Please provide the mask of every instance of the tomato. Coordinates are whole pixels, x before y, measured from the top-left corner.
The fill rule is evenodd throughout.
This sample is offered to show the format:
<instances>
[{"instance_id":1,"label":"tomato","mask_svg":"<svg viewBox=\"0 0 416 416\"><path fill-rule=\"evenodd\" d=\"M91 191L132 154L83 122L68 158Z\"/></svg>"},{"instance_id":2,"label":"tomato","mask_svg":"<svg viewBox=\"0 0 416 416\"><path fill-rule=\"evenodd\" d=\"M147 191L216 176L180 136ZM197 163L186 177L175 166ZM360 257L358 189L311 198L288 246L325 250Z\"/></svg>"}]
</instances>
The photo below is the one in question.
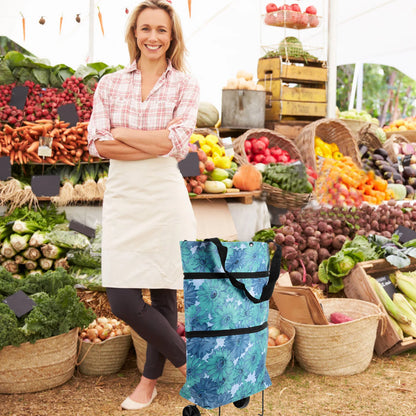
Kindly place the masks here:
<instances>
[{"instance_id":1,"label":"tomato","mask_svg":"<svg viewBox=\"0 0 416 416\"><path fill-rule=\"evenodd\" d=\"M262 136L257 139L263 142L264 142L265 146L268 147L269 145L269 140L266 136Z\"/></svg>"},{"instance_id":2,"label":"tomato","mask_svg":"<svg viewBox=\"0 0 416 416\"><path fill-rule=\"evenodd\" d=\"M274 12L278 10L278 8L275 3L268 3L266 6L266 12L269 13Z\"/></svg>"}]
</instances>

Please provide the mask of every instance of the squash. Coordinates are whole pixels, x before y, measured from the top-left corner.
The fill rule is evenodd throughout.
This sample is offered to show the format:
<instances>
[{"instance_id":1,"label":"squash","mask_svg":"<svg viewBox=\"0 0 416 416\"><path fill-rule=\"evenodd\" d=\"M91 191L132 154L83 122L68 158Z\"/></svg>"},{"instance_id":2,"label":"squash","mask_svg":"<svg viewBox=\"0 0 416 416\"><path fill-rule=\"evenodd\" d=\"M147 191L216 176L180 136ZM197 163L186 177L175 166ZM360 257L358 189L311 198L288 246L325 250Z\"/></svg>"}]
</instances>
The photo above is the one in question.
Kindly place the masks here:
<instances>
[{"instance_id":1,"label":"squash","mask_svg":"<svg viewBox=\"0 0 416 416\"><path fill-rule=\"evenodd\" d=\"M233 177L233 186L241 190L246 191L252 191L257 190L261 188L262 180L262 173L258 170L257 170L255 166L251 164L240 165Z\"/></svg>"},{"instance_id":2,"label":"squash","mask_svg":"<svg viewBox=\"0 0 416 416\"><path fill-rule=\"evenodd\" d=\"M196 127L201 128L207 127L211 127L215 126L219 119L219 112L216 107L212 104L208 102L200 102L198 109Z\"/></svg>"}]
</instances>

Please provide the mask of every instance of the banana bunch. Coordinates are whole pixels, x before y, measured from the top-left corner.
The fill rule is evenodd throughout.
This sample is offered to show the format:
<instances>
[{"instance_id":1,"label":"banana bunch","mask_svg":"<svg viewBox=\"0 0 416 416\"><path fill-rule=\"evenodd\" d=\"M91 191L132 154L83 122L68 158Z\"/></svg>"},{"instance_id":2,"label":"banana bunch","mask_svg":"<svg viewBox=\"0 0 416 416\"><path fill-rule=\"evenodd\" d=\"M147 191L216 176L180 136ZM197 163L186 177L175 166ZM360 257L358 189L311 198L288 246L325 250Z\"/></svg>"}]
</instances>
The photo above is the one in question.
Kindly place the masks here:
<instances>
[{"instance_id":1,"label":"banana bunch","mask_svg":"<svg viewBox=\"0 0 416 416\"><path fill-rule=\"evenodd\" d=\"M387 293L381 284L374 277L369 277L370 283L389 315L390 322L402 340L406 336L410 336L416 338L416 272L402 272L398 271L390 275L390 279L399 291L394 293L392 299Z\"/></svg>"}]
</instances>

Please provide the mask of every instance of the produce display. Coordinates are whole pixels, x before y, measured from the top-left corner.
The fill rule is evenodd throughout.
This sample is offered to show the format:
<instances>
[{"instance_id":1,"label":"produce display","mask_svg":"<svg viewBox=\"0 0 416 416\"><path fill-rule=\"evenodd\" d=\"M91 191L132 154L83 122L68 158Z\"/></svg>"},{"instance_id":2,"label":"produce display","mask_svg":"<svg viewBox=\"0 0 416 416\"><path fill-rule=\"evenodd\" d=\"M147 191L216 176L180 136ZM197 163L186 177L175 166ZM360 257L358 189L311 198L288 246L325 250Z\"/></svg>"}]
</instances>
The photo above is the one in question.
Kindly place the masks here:
<instances>
[{"instance_id":1,"label":"produce display","mask_svg":"<svg viewBox=\"0 0 416 416\"><path fill-rule=\"evenodd\" d=\"M269 326L268 346L271 347L278 346L282 345L286 343L290 340L290 338L278 328L275 326Z\"/></svg>"},{"instance_id":2,"label":"produce display","mask_svg":"<svg viewBox=\"0 0 416 416\"><path fill-rule=\"evenodd\" d=\"M43 163L52 164L61 163L73 166L80 161L85 162L97 161L102 159L90 157L87 144L88 126L88 122L79 122L74 126L70 128L69 123L57 120L44 119L40 119L33 122L23 121L21 127L12 128L9 124L5 124L0 131L0 156L9 156L11 164L26 164ZM46 136L52 138L51 149L51 156L41 157L38 154L39 147L43 145L48 146L45 140Z\"/></svg>"},{"instance_id":3,"label":"produce display","mask_svg":"<svg viewBox=\"0 0 416 416\"><path fill-rule=\"evenodd\" d=\"M342 249L345 242L354 239L357 235L366 236L374 235L378 237L370 242L376 244L387 243L395 247L395 255L389 259L401 267L409 262L409 256L400 251L392 239L395 231L399 224L416 232L416 208L409 202L398 203L394 199L379 205L362 204L358 207L336 207L322 206L316 209L308 207L292 210L278 217L280 225L267 230L259 230L252 240L269 242L271 249L274 241L282 247L282 268L290 273L290 277L294 285L301 285L316 286L327 292L330 284L321 282L318 273L318 266L325 260L335 255ZM343 264L340 253L338 258L345 268L347 263ZM335 278L340 272L339 270L335 272ZM348 262L348 267L353 263ZM331 259L331 265L335 261ZM380 238L384 236L387 240Z\"/></svg>"},{"instance_id":4,"label":"produce display","mask_svg":"<svg viewBox=\"0 0 416 416\"><path fill-rule=\"evenodd\" d=\"M315 193L317 201L322 204L327 204L333 206L353 206L358 207L364 202L377 205L394 198L393 191L388 188L388 182L380 176L376 176L373 170L367 171L358 167L350 156L342 156L338 159L327 157L319 158L318 163L320 165L318 177L315 186Z\"/></svg>"},{"instance_id":5,"label":"produce display","mask_svg":"<svg viewBox=\"0 0 416 416\"><path fill-rule=\"evenodd\" d=\"M377 177L383 179L388 183L388 187L393 193L394 198L400 200L406 198L413 199L415 194L416 186L416 162L415 147L410 143L406 143L400 144L396 143L392 145L396 152L397 161L393 162L386 150L382 148L376 149L372 152L364 145L360 145L360 152L363 164L363 168L368 172L374 172Z\"/></svg>"},{"instance_id":6,"label":"produce display","mask_svg":"<svg viewBox=\"0 0 416 416\"><path fill-rule=\"evenodd\" d=\"M353 120L364 121L379 125L379 121L378 119L371 116L367 111L363 110L352 109L350 110L338 111L338 118L345 120Z\"/></svg>"},{"instance_id":7,"label":"produce display","mask_svg":"<svg viewBox=\"0 0 416 416\"><path fill-rule=\"evenodd\" d=\"M16 279L4 268L0 266L0 349L8 345L17 346L25 342L31 342L66 333L75 327L83 328L88 326L95 318L94 312L86 307L80 300L74 287L75 279L67 273L64 269L50 270L43 274L34 274L21 279ZM15 312L2 300L18 292L22 291L34 301L34 307L21 318L17 318Z\"/></svg>"},{"instance_id":8,"label":"produce display","mask_svg":"<svg viewBox=\"0 0 416 416\"><path fill-rule=\"evenodd\" d=\"M282 6L278 6L274 3L268 3L266 6L266 14L264 18L265 24L273 26L284 27L298 29L314 28L318 26L320 20L317 14L316 6L311 5L307 6L303 12L302 11L300 6L296 3L290 5L288 4L283 4Z\"/></svg>"},{"instance_id":9,"label":"produce display","mask_svg":"<svg viewBox=\"0 0 416 416\"><path fill-rule=\"evenodd\" d=\"M411 117L401 118L393 121L389 124L383 127L384 132L390 132L411 131L416 130L416 115L415 117Z\"/></svg>"},{"instance_id":10,"label":"produce display","mask_svg":"<svg viewBox=\"0 0 416 416\"><path fill-rule=\"evenodd\" d=\"M85 328L80 332L79 336L82 342L91 343L100 343L108 339L123 335L129 335L131 332L130 327L123 322L119 320L115 319L110 319L104 316L100 316L95 319Z\"/></svg>"},{"instance_id":11,"label":"produce display","mask_svg":"<svg viewBox=\"0 0 416 416\"><path fill-rule=\"evenodd\" d=\"M25 121L30 122L34 122L38 120L49 120L54 121L59 119L58 108L63 105L72 103L75 104L78 117L80 122L84 122L89 121L92 109L93 97L95 86L92 88L82 83L82 78L77 78L73 75L65 80L62 84L60 88L52 87L44 87L31 81L25 81L22 85L28 88L28 95L23 109L18 109L17 107L9 105L13 88L18 84L14 83L5 85L0 85L0 126L7 124L12 127L19 127L23 125Z\"/></svg>"},{"instance_id":12,"label":"produce display","mask_svg":"<svg viewBox=\"0 0 416 416\"><path fill-rule=\"evenodd\" d=\"M392 324L400 338L403 339L407 336L416 338L416 272L405 272L397 271L389 276L391 281L397 289L391 298L382 285L374 278L370 276L368 278L371 285L387 312Z\"/></svg>"},{"instance_id":13,"label":"produce display","mask_svg":"<svg viewBox=\"0 0 416 416\"><path fill-rule=\"evenodd\" d=\"M266 89L261 85L256 83L253 79L253 74L247 71L243 70L239 70L237 73L235 78L230 78L227 82L226 86L222 89L229 89L236 90L234 89L247 90L254 90L263 91Z\"/></svg>"},{"instance_id":14,"label":"produce display","mask_svg":"<svg viewBox=\"0 0 416 416\"><path fill-rule=\"evenodd\" d=\"M281 56L289 59L298 60L303 60L306 64L309 61L316 61L319 59L314 56L304 49L302 44L299 39L293 36L288 36L281 41L277 50L272 50L267 52L262 58L272 58Z\"/></svg>"}]
</instances>

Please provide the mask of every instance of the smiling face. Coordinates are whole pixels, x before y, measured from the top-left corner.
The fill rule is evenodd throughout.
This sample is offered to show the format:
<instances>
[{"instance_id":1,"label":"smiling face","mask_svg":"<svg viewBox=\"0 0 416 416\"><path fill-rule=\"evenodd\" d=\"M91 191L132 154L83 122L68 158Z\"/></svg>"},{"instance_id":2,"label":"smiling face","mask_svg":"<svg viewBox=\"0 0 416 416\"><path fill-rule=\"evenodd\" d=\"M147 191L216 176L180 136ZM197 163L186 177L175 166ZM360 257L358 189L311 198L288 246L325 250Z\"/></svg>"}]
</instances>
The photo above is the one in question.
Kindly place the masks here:
<instances>
[{"instance_id":1,"label":"smiling face","mask_svg":"<svg viewBox=\"0 0 416 416\"><path fill-rule=\"evenodd\" d=\"M146 58L144 59L154 60L165 59L167 50L168 50L172 39L172 25L171 20L167 12L161 9L155 9L147 8L140 13L137 19L135 35L137 39L137 45L141 52L141 59Z\"/></svg>"}]
</instances>

